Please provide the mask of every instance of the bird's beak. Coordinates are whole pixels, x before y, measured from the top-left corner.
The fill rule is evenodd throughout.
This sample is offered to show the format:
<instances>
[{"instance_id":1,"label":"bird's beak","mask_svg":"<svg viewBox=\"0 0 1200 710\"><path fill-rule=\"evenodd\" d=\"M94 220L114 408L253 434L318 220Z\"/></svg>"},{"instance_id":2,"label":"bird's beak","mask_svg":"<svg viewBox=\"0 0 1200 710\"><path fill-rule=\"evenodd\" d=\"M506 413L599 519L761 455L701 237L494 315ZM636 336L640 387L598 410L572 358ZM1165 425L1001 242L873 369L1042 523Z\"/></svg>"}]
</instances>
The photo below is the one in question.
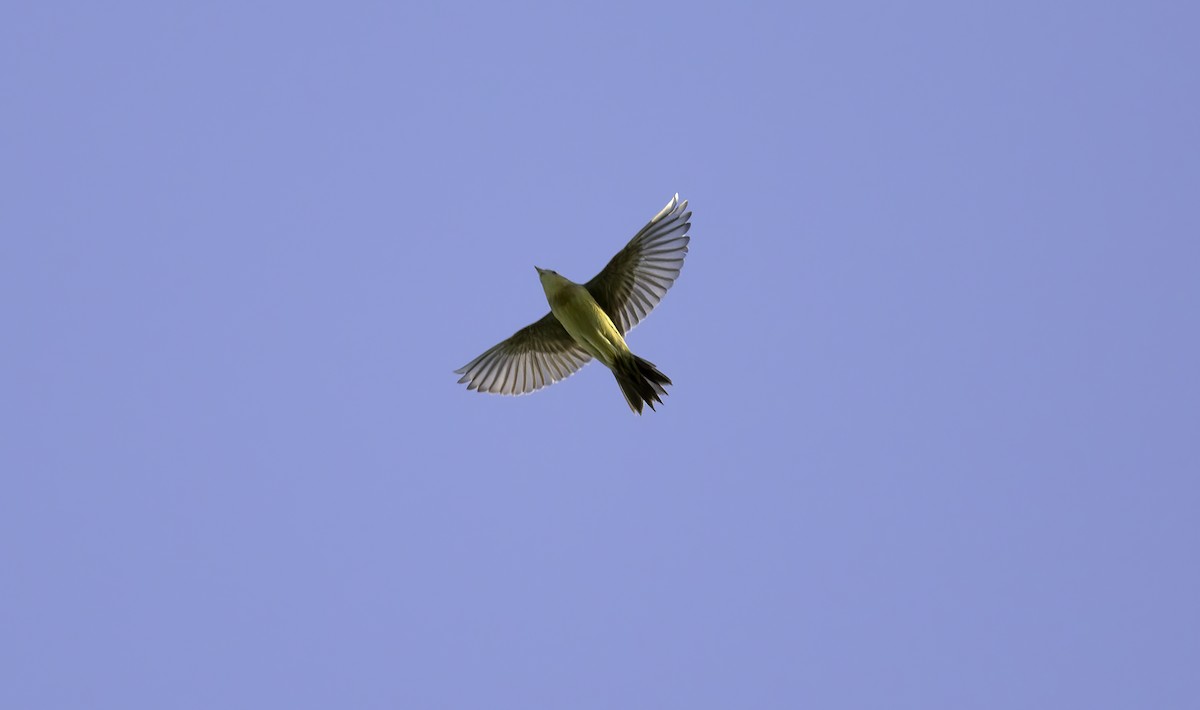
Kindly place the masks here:
<instances>
[{"instance_id":1,"label":"bird's beak","mask_svg":"<svg viewBox=\"0 0 1200 710\"><path fill-rule=\"evenodd\" d=\"M535 266L535 271L536 269L539 274L543 273L543 270L539 267Z\"/></svg>"}]
</instances>

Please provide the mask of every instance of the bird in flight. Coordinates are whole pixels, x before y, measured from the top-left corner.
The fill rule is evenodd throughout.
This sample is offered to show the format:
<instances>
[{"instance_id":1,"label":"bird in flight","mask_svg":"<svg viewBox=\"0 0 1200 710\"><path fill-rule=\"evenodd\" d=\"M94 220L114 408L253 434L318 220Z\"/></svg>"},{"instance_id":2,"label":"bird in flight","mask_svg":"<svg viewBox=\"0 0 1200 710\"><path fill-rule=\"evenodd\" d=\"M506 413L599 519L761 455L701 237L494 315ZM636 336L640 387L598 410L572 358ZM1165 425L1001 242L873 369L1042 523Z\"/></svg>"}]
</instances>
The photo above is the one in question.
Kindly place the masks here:
<instances>
[{"instance_id":1,"label":"bird in flight","mask_svg":"<svg viewBox=\"0 0 1200 710\"><path fill-rule=\"evenodd\" d=\"M594 357L612 371L631 410L641 415L645 403L653 410L672 382L655 365L633 354L622 337L650 313L677 278L688 250L691 213L677 195L609 261L602 271L585 284L577 284L551 270L536 268L551 310L546 315L491 348L455 372L470 390L511 395L530 393L574 374Z\"/></svg>"}]
</instances>

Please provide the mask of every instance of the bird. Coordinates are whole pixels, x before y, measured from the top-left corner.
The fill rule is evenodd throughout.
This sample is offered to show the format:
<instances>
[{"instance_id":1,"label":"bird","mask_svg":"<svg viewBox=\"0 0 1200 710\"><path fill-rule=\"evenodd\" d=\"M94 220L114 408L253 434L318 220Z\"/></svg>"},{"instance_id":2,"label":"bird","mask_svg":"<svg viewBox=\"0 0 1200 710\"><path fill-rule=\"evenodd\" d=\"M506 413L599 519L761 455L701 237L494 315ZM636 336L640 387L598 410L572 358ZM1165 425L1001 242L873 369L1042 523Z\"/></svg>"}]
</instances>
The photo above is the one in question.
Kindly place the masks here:
<instances>
[{"instance_id":1,"label":"bird","mask_svg":"<svg viewBox=\"0 0 1200 710\"><path fill-rule=\"evenodd\" d=\"M653 310L677 279L688 251L691 212L677 194L619 251L595 277L583 284L575 283L552 270L535 267L551 311L454 371L468 390L509 395L530 393L567 378L594 358L611 370L631 410L641 416L645 404L653 410L672 382L654 364L632 353L623 337Z\"/></svg>"}]
</instances>

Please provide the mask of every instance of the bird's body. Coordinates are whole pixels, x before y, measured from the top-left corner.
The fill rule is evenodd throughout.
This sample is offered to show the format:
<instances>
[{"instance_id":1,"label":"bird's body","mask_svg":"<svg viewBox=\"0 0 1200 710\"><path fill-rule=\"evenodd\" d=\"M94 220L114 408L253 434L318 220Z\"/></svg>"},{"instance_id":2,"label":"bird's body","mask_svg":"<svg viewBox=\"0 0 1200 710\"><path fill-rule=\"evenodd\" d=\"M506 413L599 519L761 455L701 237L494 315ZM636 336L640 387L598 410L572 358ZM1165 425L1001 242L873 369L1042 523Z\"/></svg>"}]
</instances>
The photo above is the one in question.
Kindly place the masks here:
<instances>
[{"instance_id":1,"label":"bird's body","mask_svg":"<svg viewBox=\"0 0 1200 710\"><path fill-rule=\"evenodd\" d=\"M647 315L661 299L677 277L687 251L690 213L676 195L609 263L594 279L579 285L549 269L536 269L552 312L493 347L457 371L464 376L458 381L481 392L520 394L533 391L571 375L593 357L612 370L631 409L640 415L644 404L660 403L671 381L652 364L632 354L623 335Z\"/></svg>"},{"instance_id":2,"label":"bird's body","mask_svg":"<svg viewBox=\"0 0 1200 710\"><path fill-rule=\"evenodd\" d=\"M628 354L630 350L623 337L609 316L597 303L584 286L572 282L556 273L539 269L540 278L552 313L576 342L592 356L611 369L620 355Z\"/></svg>"}]
</instances>

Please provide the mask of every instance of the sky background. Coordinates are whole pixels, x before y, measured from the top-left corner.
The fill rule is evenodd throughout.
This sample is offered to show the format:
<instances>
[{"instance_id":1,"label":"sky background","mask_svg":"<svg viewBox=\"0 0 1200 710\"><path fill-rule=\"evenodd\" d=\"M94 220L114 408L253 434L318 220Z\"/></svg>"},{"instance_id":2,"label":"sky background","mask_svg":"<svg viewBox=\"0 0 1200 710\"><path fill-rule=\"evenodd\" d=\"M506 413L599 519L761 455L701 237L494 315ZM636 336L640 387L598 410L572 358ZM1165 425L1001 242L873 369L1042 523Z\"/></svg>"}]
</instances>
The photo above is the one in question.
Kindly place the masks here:
<instances>
[{"instance_id":1,"label":"sky background","mask_svg":"<svg viewBox=\"0 0 1200 710\"><path fill-rule=\"evenodd\" d=\"M0 471L0 706L7 708L1200 708L1200 44L1200 9L1179 2L591 3L6 2L0 13ZM692 204L691 252L677 284L628 342L675 381L659 412L632 416L610 374L597 364L542 392L515 398L468 393L451 371L548 310L533 265L588 279L677 191Z\"/></svg>"}]
</instances>

